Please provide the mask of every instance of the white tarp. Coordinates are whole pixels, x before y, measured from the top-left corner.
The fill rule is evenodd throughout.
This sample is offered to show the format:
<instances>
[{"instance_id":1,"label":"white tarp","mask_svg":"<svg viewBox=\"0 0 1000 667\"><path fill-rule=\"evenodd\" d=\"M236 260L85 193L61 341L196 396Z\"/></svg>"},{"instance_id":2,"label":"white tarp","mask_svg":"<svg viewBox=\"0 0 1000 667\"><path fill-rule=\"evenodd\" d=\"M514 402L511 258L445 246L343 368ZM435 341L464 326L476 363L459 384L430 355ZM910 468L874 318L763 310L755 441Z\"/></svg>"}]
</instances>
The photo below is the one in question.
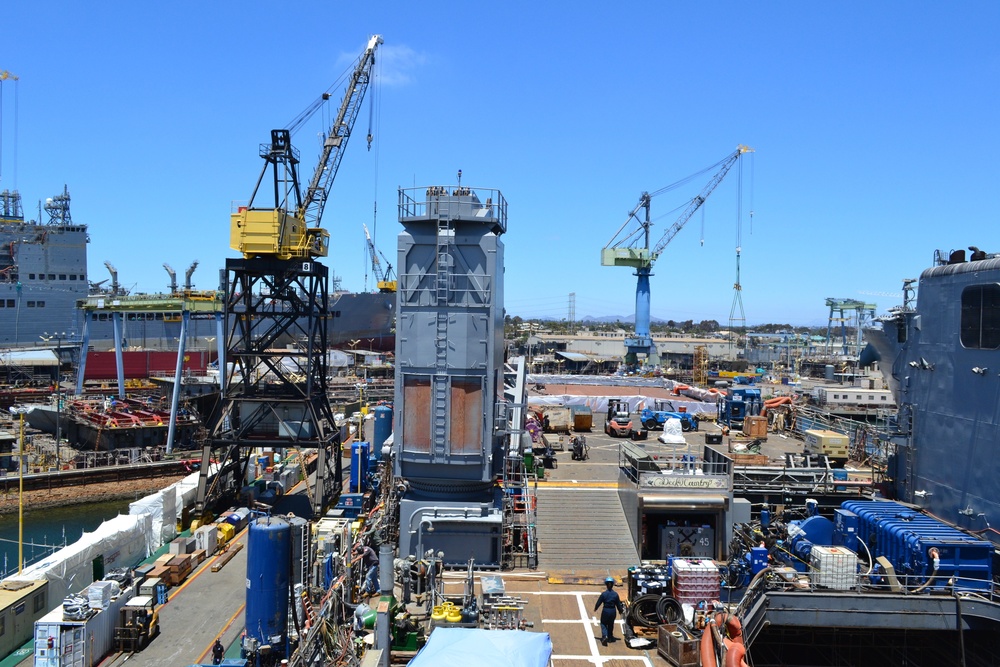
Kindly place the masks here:
<instances>
[{"instance_id":1,"label":"white tarp","mask_svg":"<svg viewBox=\"0 0 1000 667\"><path fill-rule=\"evenodd\" d=\"M683 435L681 423L680 419L676 418L669 418L664 422L663 432L656 438L660 443L674 445L686 445L686 441Z\"/></svg>"},{"instance_id":2,"label":"white tarp","mask_svg":"<svg viewBox=\"0 0 1000 667\"><path fill-rule=\"evenodd\" d=\"M177 534L176 527L177 517L182 516L184 507L193 506L196 498L198 482L200 473L196 471L160 491L156 492L130 504L129 511L130 515L150 514L152 518L152 533L159 541L153 546L153 550L174 539ZM209 471L210 476L218 471L218 464L213 464Z\"/></svg>"},{"instance_id":3,"label":"white tarp","mask_svg":"<svg viewBox=\"0 0 1000 667\"><path fill-rule=\"evenodd\" d=\"M619 396L588 396L568 394L561 395L528 396L528 407L539 407L560 405L569 407L576 406L586 406L591 408L593 414L606 414L608 409L608 403L610 399L622 401L627 401L631 412L641 411L645 407L653 408L654 401L663 399L641 395ZM697 401L676 402L678 406L683 405L688 413L695 415L709 414L713 419L717 414L717 407L714 402L708 403Z\"/></svg>"},{"instance_id":4,"label":"white tarp","mask_svg":"<svg viewBox=\"0 0 1000 667\"><path fill-rule=\"evenodd\" d=\"M155 537L152 547L153 551L167 541L172 540L176 531L176 517L166 517L164 508L170 508L171 514L174 506L173 498L174 492L172 486L162 490L146 496L137 501L129 504L129 515L139 515L148 514L151 518L151 535Z\"/></svg>"},{"instance_id":5,"label":"white tarp","mask_svg":"<svg viewBox=\"0 0 1000 667\"><path fill-rule=\"evenodd\" d=\"M59 550L42 560L35 563L9 579L23 581L44 579L49 581L49 601L60 601L69 593L82 590L94 581L93 572L95 559L102 557L105 571L123 567L132 567L151 554L150 541L152 534L150 514L136 515L119 515L102 523L94 532L83 534L79 540Z\"/></svg>"}]
</instances>

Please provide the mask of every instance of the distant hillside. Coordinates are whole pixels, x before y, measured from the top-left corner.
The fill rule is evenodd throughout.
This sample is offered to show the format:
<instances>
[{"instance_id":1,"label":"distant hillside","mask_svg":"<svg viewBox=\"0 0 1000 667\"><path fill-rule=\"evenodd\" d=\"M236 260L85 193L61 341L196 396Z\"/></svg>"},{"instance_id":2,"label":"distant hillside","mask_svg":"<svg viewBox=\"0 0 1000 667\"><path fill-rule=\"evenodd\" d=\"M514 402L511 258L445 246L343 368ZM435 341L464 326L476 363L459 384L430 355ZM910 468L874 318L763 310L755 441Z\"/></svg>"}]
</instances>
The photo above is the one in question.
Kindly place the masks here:
<instances>
[{"instance_id":1,"label":"distant hillside","mask_svg":"<svg viewBox=\"0 0 1000 667\"><path fill-rule=\"evenodd\" d=\"M598 317L590 316L586 316L579 320L579 322L584 323L590 322L595 323L600 323L604 324L617 322L628 323L634 323L634 315L629 315L627 316L604 316ZM655 317L651 317L651 323L664 324L668 321Z\"/></svg>"}]
</instances>

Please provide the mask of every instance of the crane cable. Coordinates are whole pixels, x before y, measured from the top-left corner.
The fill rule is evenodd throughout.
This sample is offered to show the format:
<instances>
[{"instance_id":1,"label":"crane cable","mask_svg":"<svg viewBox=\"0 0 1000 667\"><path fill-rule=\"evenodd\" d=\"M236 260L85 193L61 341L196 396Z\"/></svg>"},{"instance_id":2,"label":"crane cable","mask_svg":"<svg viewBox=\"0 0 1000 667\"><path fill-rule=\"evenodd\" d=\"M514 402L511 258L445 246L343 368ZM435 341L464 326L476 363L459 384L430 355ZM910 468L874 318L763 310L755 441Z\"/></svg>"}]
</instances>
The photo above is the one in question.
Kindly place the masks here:
<instances>
[{"instance_id":1,"label":"crane cable","mask_svg":"<svg viewBox=\"0 0 1000 667\"><path fill-rule=\"evenodd\" d=\"M375 82L368 100L369 104L369 124L367 136L368 150L371 151L373 140L378 136L381 116L381 91L380 86L381 58L374 60L371 75ZM374 240L377 236L378 190L380 146L379 142L375 141L375 149L374 158L375 166L373 178L373 206L372 245L370 251L373 253L377 252ZM376 288L379 280L388 280L388 268L386 268L384 278L375 274ZM365 285L367 290L367 262L366 264ZM375 131L373 135L373 121Z\"/></svg>"},{"instance_id":2,"label":"crane cable","mask_svg":"<svg viewBox=\"0 0 1000 667\"><path fill-rule=\"evenodd\" d=\"M18 134L19 100L18 90L19 82L19 77L6 70L0 70L0 179L2 179L3 153L3 81L10 79L14 81L14 131L13 165L14 170L13 189L17 190L17 163L18 157L17 152L18 148L17 141Z\"/></svg>"}]
</instances>

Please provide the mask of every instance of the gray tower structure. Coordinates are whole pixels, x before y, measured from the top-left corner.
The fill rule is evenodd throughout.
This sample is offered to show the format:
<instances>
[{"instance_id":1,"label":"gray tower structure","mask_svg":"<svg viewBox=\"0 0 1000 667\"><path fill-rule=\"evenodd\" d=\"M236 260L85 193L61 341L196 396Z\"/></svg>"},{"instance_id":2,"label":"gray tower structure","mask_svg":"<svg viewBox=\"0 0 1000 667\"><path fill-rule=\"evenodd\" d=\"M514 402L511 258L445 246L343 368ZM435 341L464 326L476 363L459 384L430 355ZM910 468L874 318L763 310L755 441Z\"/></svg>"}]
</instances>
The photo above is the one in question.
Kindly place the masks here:
<instances>
[{"instance_id":1,"label":"gray tower structure","mask_svg":"<svg viewBox=\"0 0 1000 667\"><path fill-rule=\"evenodd\" d=\"M412 554L430 549L444 552L447 564L463 564L473 557L479 567L500 566L501 504L495 481L502 471L504 428L497 425L506 418L497 402L503 400L503 244L499 236L506 231L506 203L498 189L434 186L399 190L399 220L403 227L398 240L398 276L396 340L395 414L393 456L394 474L405 481L406 489L400 504L400 554Z\"/></svg>"}]
</instances>

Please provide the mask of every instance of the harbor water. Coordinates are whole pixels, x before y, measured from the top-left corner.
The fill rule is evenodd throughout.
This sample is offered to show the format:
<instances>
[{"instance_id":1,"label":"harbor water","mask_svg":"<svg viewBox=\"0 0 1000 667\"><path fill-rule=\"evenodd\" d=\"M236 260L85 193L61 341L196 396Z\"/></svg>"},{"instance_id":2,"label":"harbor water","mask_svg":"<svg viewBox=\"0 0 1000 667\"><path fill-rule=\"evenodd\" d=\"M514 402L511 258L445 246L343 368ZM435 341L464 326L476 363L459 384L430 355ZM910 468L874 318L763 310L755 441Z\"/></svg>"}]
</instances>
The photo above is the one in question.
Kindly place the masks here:
<instances>
[{"instance_id":1,"label":"harbor water","mask_svg":"<svg viewBox=\"0 0 1000 667\"><path fill-rule=\"evenodd\" d=\"M103 521L128 512L130 500L84 504L26 512L24 513L23 552L26 566L43 558L62 546L75 542L85 531L90 532L97 528ZM0 576L4 577L17 573L18 547L18 513L0 515Z\"/></svg>"}]
</instances>

